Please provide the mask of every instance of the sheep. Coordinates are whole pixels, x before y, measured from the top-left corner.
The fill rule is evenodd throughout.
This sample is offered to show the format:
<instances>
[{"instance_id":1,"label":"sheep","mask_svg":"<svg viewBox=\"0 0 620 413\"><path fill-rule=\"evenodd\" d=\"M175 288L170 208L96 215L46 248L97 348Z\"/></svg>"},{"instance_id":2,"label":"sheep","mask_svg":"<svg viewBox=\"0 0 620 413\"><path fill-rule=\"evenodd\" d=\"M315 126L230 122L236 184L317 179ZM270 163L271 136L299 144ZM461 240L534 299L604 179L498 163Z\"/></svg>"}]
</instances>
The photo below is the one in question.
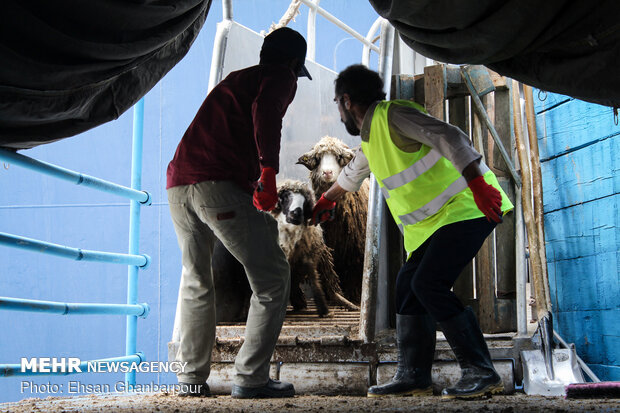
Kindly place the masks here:
<instances>
[{"instance_id":1,"label":"sheep","mask_svg":"<svg viewBox=\"0 0 620 413\"><path fill-rule=\"evenodd\" d=\"M320 317L330 316L326 296L331 301L337 302L352 310L359 310L359 307L344 298L338 281L338 277L334 270L331 249L325 245L321 228L306 224L311 215L315 199L313 191L305 184L299 181L287 180L279 185L278 192L278 202L272 213L278 222L279 236L279 242L289 262L291 269L291 287L290 300L294 310L301 310L307 307L306 300L300 285L303 281L308 281L312 290L318 313Z\"/></svg>"},{"instance_id":2,"label":"sheep","mask_svg":"<svg viewBox=\"0 0 620 413\"><path fill-rule=\"evenodd\" d=\"M310 216L315 199L312 190L304 183L287 180L279 186L278 202L272 213L278 222L279 242L289 262L291 269L291 287L290 300L294 310L298 311L307 307L307 303L300 285L305 280L309 281L313 293L319 316L329 316L329 311L326 298L351 310L359 310L359 307L344 298L334 269L331 251L324 243L321 228L305 224ZM216 322L243 322L247 317L251 290L243 267L218 240L215 244L212 261L216 300Z\"/></svg>"},{"instance_id":3,"label":"sheep","mask_svg":"<svg viewBox=\"0 0 620 413\"><path fill-rule=\"evenodd\" d=\"M326 245L333 249L334 265L335 270L339 277L341 288L346 298L356 303L360 303L365 245L366 223L368 207L369 182L365 180L360 189L356 192L346 193L336 204L334 221L328 221L321 224ZM354 157L354 152L343 142L337 138L325 136L308 152L299 157L297 164L305 165L310 171L310 178L314 192L318 197L328 190L336 180L342 169Z\"/></svg>"}]
</instances>

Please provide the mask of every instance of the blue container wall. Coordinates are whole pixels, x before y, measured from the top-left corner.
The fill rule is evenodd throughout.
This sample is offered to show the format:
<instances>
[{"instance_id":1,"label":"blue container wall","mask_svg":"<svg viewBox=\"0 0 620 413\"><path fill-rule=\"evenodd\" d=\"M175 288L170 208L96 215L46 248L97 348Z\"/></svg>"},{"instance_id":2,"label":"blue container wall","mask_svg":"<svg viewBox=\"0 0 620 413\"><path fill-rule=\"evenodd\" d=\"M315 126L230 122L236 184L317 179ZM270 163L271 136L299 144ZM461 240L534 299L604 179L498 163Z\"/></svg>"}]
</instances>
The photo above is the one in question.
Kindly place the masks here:
<instances>
[{"instance_id":1,"label":"blue container wall","mask_svg":"<svg viewBox=\"0 0 620 413\"><path fill-rule=\"evenodd\" d=\"M602 380L620 380L620 157L620 127L615 123L612 109L556 94L548 94L545 100L536 101L537 123L543 179L546 243L550 288L556 330L566 341L575 343L578 353Z\"/></svg>"},{"instance_id":2,"label":"blue container wall","mask_svg":"<svg viewBox=\"0 0 620 413\"><path fill-rule=\"evenodd\" d=\"M207 90L215 26L222 16L221 1L215 0L204 27L188 54L145 98L144 147L142 187L152 193L153 204L141 210L140 252L152 256L150 268L139 272L138 302L148 302L152 310L147 319L139 319L137 350L144 352L148 361L167 361L167 344L172 334L181 266L180 255L169 213L165 188L167 164L173 155L179 140L204 98ZM128 248L129 202L125 199L83 188L11 165L0 165L0 231L85 249L127 253ZM0 311L0 363L19 363L21 357L78 357L83 360L120 356L125 352L125 316L66 316L8 311ZM80 262L0 247L0 296L67 302L123 303L126 299L127 266ZM130 186L132 114L129 110L117 120L80 135L22 152L28 156L124 185ZM122 373L98 374L89 373L69 376L44 376L0 378L0 403L31 397L70 396L69 381L95 385L108 384L113 391L116 383L125 380ZM325 66L339 70L360 60L362 48L358 42L338 42L351 36L328 24L320 15L317 20L317 62ZM289 5L289 0L238 0L234 2L234 19L256 31L267 30L272 22L278 21ZM365 35L377 17L369 3L356 0L326 1L321 5L359 32ZM172 373L137 373L138 384L177 383ZM306 35L307 8L302 6L302 13L289 26ZM33 390L35 385L51 383L63 386L58 394Z\"/></svg>"}]
</instances>

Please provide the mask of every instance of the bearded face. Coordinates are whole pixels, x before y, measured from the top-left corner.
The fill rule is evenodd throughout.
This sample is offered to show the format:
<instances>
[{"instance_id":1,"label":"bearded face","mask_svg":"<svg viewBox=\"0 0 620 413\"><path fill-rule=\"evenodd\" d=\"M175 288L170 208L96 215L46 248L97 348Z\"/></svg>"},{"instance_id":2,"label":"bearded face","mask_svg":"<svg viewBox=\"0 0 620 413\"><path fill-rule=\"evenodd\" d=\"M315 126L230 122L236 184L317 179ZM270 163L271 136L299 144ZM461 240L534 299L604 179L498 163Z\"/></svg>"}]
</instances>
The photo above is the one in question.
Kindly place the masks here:
<instances>
[{"instance_id":1,"label":"bearded face","mask_svg":"<svg viewBox=\"0 0 620 413\"><path fill-rule=\"evenodd\" d=\"M359 136L360 134L360 130L357 126L353 116L349 110L343 109L343 114L344 118L343 120L341 116L341 121L343 122L348 133L354 136Z\"/></svg>"},{"instance_id":2,"label":"bearded face","mask_svg":"<svg viewBox=\"0 0 620 413\"><path fill-rule=\"evenodd\" d=\"M341 117L341 122L344 123L346 129L348 133L354 136L360 135L360 130L357 126L353 115L350 110L345 108L344 99L343 97L335 96L337 97L333 100L337 102L338 107Z\"/></svg>"}]
</instances>

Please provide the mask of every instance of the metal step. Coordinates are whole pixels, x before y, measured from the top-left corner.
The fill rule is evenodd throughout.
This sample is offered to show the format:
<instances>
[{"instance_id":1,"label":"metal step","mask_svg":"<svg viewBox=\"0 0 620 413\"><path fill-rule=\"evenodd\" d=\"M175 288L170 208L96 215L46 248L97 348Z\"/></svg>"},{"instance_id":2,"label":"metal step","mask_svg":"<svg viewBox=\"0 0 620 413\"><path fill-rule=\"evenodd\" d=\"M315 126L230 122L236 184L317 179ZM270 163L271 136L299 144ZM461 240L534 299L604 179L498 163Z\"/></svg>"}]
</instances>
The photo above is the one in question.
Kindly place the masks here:
<instances>
[{"instance_id":1,"label":"metal step","mask_svg":"<svg viewBox=\"0 0 620 413\"><path fill-rule=\"evenodd\" d=\"M330 307L333 316L328 318L318 317L311 299L307 310L295 312L289 307L272 359L271 377L294 383L298 394L349 395L363 395L371 384L387 382L396 370L397 353L395 329L379 332L374 343L363 343L359 338L359 312L340 307ZM209 380L210 389L217 394L230 394L234 373L234 359L244 339L245 325L241 323L219 324L216 329L216 342L213 350L211 374ZM513 334L484 335L496 368L504 382L506 394L514 393L515 382L520 383L522 377L519 351L531 347L530 339L519 339ZM437 393L443 388L454 384L460 377L460 369L449 346L442 333L438 331L436 352L432 372L434 389ZM169 342L169 359L173 360L176 355L178 343Z\"/></svg>"}]
</instances>

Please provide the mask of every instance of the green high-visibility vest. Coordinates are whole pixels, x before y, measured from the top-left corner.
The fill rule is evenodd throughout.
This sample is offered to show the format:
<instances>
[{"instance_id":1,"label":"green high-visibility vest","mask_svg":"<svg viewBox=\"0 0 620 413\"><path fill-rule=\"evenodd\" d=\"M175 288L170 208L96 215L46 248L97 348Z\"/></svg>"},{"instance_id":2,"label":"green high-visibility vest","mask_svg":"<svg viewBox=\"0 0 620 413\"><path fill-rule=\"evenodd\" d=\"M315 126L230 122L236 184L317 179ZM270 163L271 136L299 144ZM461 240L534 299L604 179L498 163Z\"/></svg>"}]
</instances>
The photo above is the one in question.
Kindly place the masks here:
<instances>
[{"instance_id":1,"label":"green high-visibility vest","mask_svg":"<svg viewBox=\"0 0 620 413\"><path fill-rule=\"evenodd\" d=\"M457 222L485 216L478 208L465 179L449 160L440 155L438 151L424 144L415 152L406 152L398 148L391 139L388 124L388 110L391 103L411 107L426 113L425 109L414 102L403 100L378 102L374 111L368 142L362 141L362 149L368 160L369 166L380 186L393 217L404 236L404 243L408 256L427 240L433 233L443 226ZM513 209L512 204L500 186L495 175L485 165L481 164L485 181L500 191L502 198L501 208L504 213Z\"/></svg>"}]
</instances>

